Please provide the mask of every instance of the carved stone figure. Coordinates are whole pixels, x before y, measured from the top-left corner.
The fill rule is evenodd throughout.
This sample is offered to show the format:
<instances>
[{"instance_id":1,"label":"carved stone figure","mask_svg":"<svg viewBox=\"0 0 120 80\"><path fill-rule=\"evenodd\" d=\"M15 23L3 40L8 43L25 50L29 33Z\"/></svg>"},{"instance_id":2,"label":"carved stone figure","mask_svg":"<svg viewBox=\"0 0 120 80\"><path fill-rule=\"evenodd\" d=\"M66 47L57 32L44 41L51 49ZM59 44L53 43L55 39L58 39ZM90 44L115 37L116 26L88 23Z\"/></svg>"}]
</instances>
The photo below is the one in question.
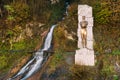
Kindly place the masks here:
<instances>
[{"instance_id":1,"label":"carved stone figure","mask_svg":"<svg viewBox=\"0 0 120 80\"><path fill-rule=\"evenodd\" d=\"M75 59L75 64L79 65L90 66L94 66L95 64L94 52L93 45L93 20L94 22L92 14L93 10L92 12L92 7L87 5L78 5L78 28L77 32L78 40L78 48L80 48L76 50Z\"/></svg>"},{"instance_id":2,"label":"carved stone figure","mask_svg":"<svg viewBox=\"0 0 120 80\"><path fill-rule=\"evenodd\" d=\"M81 34L82 44L83 48L86 48L87 44L87 28L86 30L88 23L85 19L85 16L82 16L82 21L80 22L81 30Z\"/></svg>"}]
</instances>

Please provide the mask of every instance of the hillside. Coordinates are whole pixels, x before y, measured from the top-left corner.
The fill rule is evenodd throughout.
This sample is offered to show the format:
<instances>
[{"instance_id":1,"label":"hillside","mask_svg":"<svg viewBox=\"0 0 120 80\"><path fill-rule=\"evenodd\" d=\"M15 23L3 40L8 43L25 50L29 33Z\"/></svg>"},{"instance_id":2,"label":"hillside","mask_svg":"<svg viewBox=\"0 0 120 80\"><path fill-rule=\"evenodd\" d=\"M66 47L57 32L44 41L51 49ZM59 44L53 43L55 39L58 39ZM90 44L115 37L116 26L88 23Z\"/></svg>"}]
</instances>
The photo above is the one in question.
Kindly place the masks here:
<instances>
[{"instance_id":1,"label":"hillside","mask_svg":"<svg viewBox=\"0 0 120 80\"><path fill-rule=\"evenodd\" d=\"M114 13L113 9L111 9L110 5L113 4L116 8L115 4L118 2L105 2L93 1L93 3L90 2L86 0L87 1L83 1L81 0L80 2L76 0L76 1L71 3L69 8L68 9L68 13L69 15L65 17L65 19L59 23L58 27L55 29L54 38L55 42L54 46L56 50L57 48L55 55L54 53L51 61L48 66L45 70L41 79L46 80L44 79L55 80L106 80L119 80L120 77L119 72L120 67L119 66L120 62L120 58L119 56L120 52L120 48L119 44L120 44L119 38L120 34L119 35L120 28L119 30L120 23L119 25L120 20L117 18L115 17L120 17L118 14L119 11L117 7L118 12ZM90 67L80 66L74 65L74 59L75 51L77 48L77 27L78 23L77 14L77 10L78 4L88 4L92 6L93 6L94 20L94 28L93 26L94 34L94 48L95 52L96 66L94 67ZM114 14L116 15L111 15Z\"/></svg>"},{"instance_id":2,"label":"hillside","mask_svg":"<svg viewBox=\"0 0 120 80\"><path fill-rule=\"evenodd\" d=\"M53 52L52 57L49 62L42 75L40 80L46 80L47 77L50 80L80 80L78 79L85 80L119 80L120 76L120 66L119 68L120 62L120 32L120 27L119 29L120 23L120 17L119 12L120 14L119 5L120 1L118 0L112 0L114 1L109 0L105 1L94 0L88 1L90 0L67 0L70 4L68 8L68 15L69 16L65 15L65 1L59 0L55 2L51 3L50 0L32 0L30 1L26 0L22 1L13 0L15 1L9 0L0 0L0 11L1 9L0 16L0 70L0 79L1 79L6 76L10 76L17 72L23 64L25 64L33 54L30 54L37 50L41 47L44 41L46 34L42 35L41 34L49 30L52 25L57 23L58 24L54 31L53 38L53 48L54 54ZM94 29L93 27L94 33L94 47L96 59L96 66L92 67L79 66L75 65L74 64L74 59L75 51L77 48L77 35L78 19L77 10L78 4L87 4L93 7L94 25ZM10 75L6 75L9 71ZM62 20L63 15L64 16L64 20ZM13 65L18 64L15 66Z\"/></svg>"}]
</instances>

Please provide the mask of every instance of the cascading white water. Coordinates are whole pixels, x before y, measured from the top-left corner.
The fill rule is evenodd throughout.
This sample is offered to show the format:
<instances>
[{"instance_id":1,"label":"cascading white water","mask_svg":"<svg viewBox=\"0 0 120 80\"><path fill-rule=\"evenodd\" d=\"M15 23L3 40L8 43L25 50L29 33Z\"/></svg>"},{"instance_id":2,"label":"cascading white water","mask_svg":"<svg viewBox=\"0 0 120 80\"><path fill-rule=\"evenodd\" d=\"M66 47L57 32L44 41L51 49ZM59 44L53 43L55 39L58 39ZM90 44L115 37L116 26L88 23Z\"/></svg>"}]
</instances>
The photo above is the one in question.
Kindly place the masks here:
<instances>
[{"instance_id":1,"label":"cascading white water","mask_svg":"<svg viewBox=\"0 0 120 80\"><path fill-rule=\"evenodd\" d=\"M68 16L68 8L70 7L69 2L69 1L70 0L66 1L65 5L66 5L65 15ZM63 16L62 20L66 19L64 18Z\"/></svg>"},{"instance_id":2,"label":"cascading white water","mask_svg":"<svg viewBox=\"0 0 120 80\"><path fill-rule=\"evenodd\" d=\"M22 79L19 80L26 80L28 78L40 68L41 68L43 60L43 57L44 51L50 50L49 49L51 46L52 37L53 31L56 25L52 25L52 26L48 34L47 35L46 39L45 40L43 48L37 51L32 59L19 71L16 75L11 78L7 79L10 80L15 80L16 77L21 76L22 76ZM66 12L65 12L68 17L68 14L67 10L69 6L69 4L70 3L66 2Z\"/></svg>"},{"instance_id":3,"label":"cascading white water","mask_svg":"<svg viewBox=\"0 0 120 80\"><path fill-rule=\"evenodd\" d=\"M49 49L51 45L52 37L53 29L54 29L56 25L53 25L50 31L47 36L45 41L43 50L48 50Z\"/></svg>"},{"instance_id":4,"label":"cascading white water","mask_svg":"<svg viewBox=\"0 0 120 80\"><path fill-rule=\"evenodd\" d=\"M45 38L44 48L39 50L37 51L39 52L36 52L34 57L32 58L34 59L32 59L19 71L15 76L8 80L12 80L18 76L25 74L27 75L23 75L25 76L20 80L25 80L29 77L40 68L43 60L43 57L44 51L48 50L50 48L51 44L53 31L56 25L53 25L50 30L48 34L47 35L46 40Z\"/></svg>"},{"instance_id":5,"label":"cascading white water","mask_svg":"<svg viewBox=\"0 0 120 80\"><path fill-rule=\"evenodd\" d=\"M66 12L65 12L68 17L68 14L69 2L66 2Z\"/></svg>"},{"instance_id":6,"label":"cascading white water","mask_svg":"<svg viewBox=\"0 0 120 80\"><path fill-rule=\"evenodd\" d=\"M35 57L36 61L34 65L32 65L32 67L25 77L20 80L25 80L29 77L41 67L41 64L43 60L43 55L44 51L48 50L50 48L51 44L53 31L56 25L53 25L50 30L50 31L47 36L45 40L44 47L43 49L39 50L39 52L34 53L36 54Z\"/></svg>"}]
</instances>

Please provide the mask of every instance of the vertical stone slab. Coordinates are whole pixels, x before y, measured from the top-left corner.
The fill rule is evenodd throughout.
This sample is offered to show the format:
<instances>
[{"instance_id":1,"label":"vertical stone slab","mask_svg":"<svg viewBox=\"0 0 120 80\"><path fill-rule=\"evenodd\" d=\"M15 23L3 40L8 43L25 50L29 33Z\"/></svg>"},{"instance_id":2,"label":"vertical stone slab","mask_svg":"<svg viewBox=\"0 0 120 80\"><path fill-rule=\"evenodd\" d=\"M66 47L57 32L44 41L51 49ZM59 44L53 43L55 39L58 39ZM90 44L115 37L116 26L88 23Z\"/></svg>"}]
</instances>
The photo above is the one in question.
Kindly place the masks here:
<instances>
[{"instance_id":1,"label":"vertical stone slab","mask_svg":"<svg viewBox=\"0 0 120 80\"><path fill-rule=\"evenodd\" d=\"M78 46L79 50L76 50L75 59L75 64L79 65L94 66L95 62L94 61L94 57L93 42L93 22L92 11L92 7L91 7L87 5L78 5L78 28L77 32L78 40ZM80 23L82 20L82 16L85 16L86 17L86 21L88 21L87 30L87 48L83 48L82 46L81 31L80 33L81 29Z\"/></svg>"}]
</instances>

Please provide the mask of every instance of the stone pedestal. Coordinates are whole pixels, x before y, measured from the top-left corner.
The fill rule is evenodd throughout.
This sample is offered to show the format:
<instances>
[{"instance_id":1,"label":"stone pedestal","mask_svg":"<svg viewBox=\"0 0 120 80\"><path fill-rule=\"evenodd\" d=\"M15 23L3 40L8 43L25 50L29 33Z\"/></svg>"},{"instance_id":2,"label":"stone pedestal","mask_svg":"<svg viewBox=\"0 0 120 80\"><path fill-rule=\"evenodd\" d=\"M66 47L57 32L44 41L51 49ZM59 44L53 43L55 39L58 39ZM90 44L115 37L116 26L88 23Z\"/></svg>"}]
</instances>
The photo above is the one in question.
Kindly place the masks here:
<instances>
[{"instance_id":1,"label":"stone pedestal","mask_svg":"<svg viewBox=\"0 0 120 80\"><path fill-rule=\"evenodd\" d=\"M92 49L91 51L85 48L83 48L79 50L76 50L75 59L75 64L80 65L93 66L94 66L94 51Z\"/></svg>"},{"instance_id":2,"label":"stone pedestal","mask_svg":"<svg viewBox=\"0 0 120 80\"><path fill-rule=\"evenodd\" d=\"M75 64L79 65L94 66L95 62L94 61L94 57L93 42L93 22L92 11L92 7L91 7L87 5L78 5L78 29L77 33L78 39L78 46L79 50L76 50L75 59ZM87 30L87 48L83 48L82 46L81 31L80 33L81 29L80 23L82 20L82 16L85 16L86 17L85 20L88 21Z\"/></svg>"}]
</instances>

